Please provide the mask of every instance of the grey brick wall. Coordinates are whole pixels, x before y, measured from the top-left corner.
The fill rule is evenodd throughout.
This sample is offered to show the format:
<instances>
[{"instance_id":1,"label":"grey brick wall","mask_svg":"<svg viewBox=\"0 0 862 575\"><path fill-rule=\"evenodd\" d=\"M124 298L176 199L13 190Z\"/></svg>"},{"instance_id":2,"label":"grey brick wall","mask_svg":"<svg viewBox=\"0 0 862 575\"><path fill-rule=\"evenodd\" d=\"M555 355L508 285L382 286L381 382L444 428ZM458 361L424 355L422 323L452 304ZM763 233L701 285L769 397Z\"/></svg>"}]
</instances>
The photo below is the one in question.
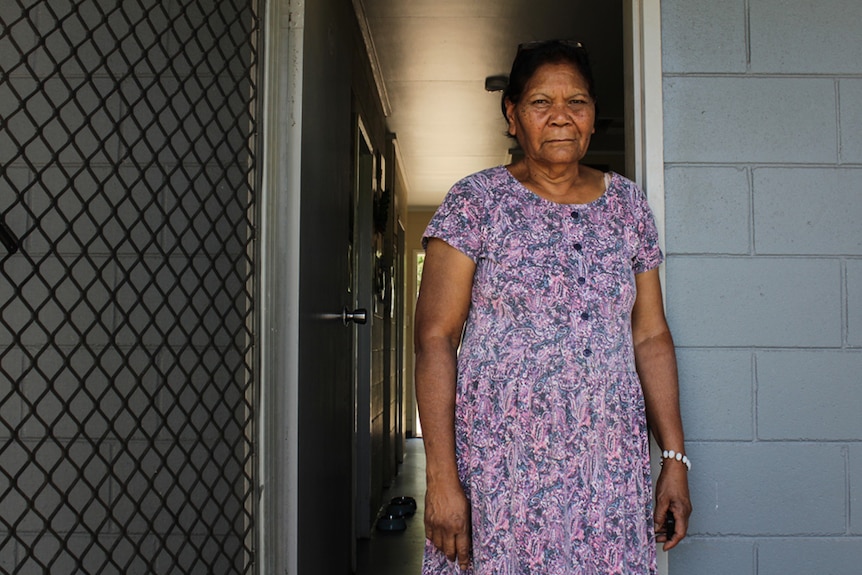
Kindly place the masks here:
<instances>
[{"instance_id":1,"label":"grey brick wall","mask_svg":"<svg viewBox=\"0 0 862 575\"><path fill-rule=\"evenodd\" d=\"M856 0L662 0L662 12L668 315L678 348L683 412L693 467L690 477L694 507L689 539L669 558L671 575L862 574L862 366L862 82L861 4Z\"/></svg>"}]
</instances>

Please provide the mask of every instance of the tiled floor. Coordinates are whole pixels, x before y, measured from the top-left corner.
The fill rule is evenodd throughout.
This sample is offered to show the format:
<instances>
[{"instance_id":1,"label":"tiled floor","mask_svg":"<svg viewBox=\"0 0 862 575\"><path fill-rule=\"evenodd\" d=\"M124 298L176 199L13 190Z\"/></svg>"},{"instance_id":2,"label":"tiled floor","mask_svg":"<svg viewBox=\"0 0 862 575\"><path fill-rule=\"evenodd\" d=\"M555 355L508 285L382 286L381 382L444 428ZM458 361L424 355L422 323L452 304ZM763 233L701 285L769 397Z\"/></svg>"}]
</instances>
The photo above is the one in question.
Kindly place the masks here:
<instances>
[{"instance_id":1,"label":"tiled floor","mask_svg":"<svg viewBox=\"0 0 862 575\"><path fill-rule=\"evenodd\" d=\"M417 504L417 510L414 516L407 519L407 529L401 532L393 533L374 530L369 541L360 541L357 552L357 575L419 575L421 571L422 557L425 539L423 520L425 484L425 456L422 440L414 438L406 441L404 460L392 485L384 496L383 501L388 502L395 497L406 496L413 497Z\"/></svg>"}]
</instances>

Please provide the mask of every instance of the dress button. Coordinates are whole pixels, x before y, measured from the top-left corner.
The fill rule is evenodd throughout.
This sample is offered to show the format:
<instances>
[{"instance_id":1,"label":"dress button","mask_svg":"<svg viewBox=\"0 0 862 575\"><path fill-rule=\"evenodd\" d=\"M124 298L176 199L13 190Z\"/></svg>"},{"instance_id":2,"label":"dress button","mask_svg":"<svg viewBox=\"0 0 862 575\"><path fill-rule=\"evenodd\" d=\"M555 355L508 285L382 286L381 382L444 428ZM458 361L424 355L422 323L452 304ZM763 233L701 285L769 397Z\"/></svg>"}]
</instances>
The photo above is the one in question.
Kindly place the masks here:
<instances>
[{"instance_id":1,"label":"dress button","mask_svg":"<svg viewBox=\"0 0 862 575\"><path fill-rule=\"evenodd\" d=\"M583 312L580 314L580 318L585 321L589 319L590 317L589 313L585 312Z\"/></svg>"},{"instance_id":2,"label":"dress button","mask_svg":"<svg viewBox=\"0 0 862 575\"><path fill-rule=\"evenodd\" d=\"M579 212L575 211L572 211L571 213L571 217L574 219L578 219L579 217Z\"/></svg>"},{"instance_id":3,"label":"dress button","mask_svg":"<svg viewBox=\"0 0 862 575\"><path fill-rule=\"evenodd\" d=\"M586 281L586 278L584 277L578 277L577 279L577 283L580 285L584 285Z\"/></svg>"},{"instance_id":4,"label":"dress button","mask_svg":"<svg viewBox=\"0 0 862 575\"><path fill-rule=\"evenodd\" d=\"M591 349L587 348L585 348L583 352L583 354L585 357L589 357L593 354L592 353Z\"/></svg>"},{"instance_id":5,"label":"dress button","mask_svg":"<svg viewBox=\"0 0 862 575\"><path fill-rule=\"evenodd\" d=\"M575 250L580 252L582 249L582 244L580 243L575 243L573 247L574 247Z\"/></svg>"}]
</instances>

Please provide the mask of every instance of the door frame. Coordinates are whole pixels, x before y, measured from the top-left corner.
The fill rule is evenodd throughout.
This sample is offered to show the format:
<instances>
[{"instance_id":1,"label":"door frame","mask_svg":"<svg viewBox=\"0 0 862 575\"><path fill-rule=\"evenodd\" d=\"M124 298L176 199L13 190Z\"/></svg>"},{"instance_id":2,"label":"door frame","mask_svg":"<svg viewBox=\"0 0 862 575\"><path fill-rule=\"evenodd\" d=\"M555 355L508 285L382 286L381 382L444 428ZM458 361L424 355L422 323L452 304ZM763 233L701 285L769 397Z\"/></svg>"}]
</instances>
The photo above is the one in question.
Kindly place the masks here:
<instances>
[{"instance_id":1,"label":"door frame","mask_svg":"<svg viewBox=\"0 0 862 575\"><path fill-rule=\"evenodd\" d=\"M663 103L661 49L661 19L660 0L624 0L624 64L626 103L626 144L627 172L646 192L659 229L660 243L664 246L665 220L663 139Z\"/></svg>"},{"instance_id":2,"label":"door frame","mask_svg":"<svg viewBox=\"0 0 862 575\"><path fill-rule=\"evenodd\" d=\"M373 198L377 188L376 175L376 153L361 113L353 116L354 131L353 153L354 157L353 190L353 232L351 262L351 294L354 309L366 309L368 320L366 325L353 324L353 398L354 410L353 433L353 535L352 542L355 547L357 538L369 538L371 534L372 514L372 434L371 421L373 368L372 364L373 344L371 331L375 317L372 275ZM354 549L353 558L355 564L356 554Z\"/></svg>"},{"instance_id":3,"label":"door frame","mask_svg":"<svg viewBox=\"0 0 862 575\"><path fill-rule=\"evenodd\" d=\"M264 70L263 80L261 176L258 289L257 300L259 388L257 405L258 467L256 513L258 550L256 572L260 574L296 574L298 570L298 469L299 321L300 219L303 47L304 33L304 0L263 0L262 21L263 38L262 55Z\"/></svg>"},{"instance_id":4,"label":"door frame","mask_svg":"<svg viewBox=\"0 0 862 575\"><path fill-rule=\"evenodd\" d=\"M259 380L257 437L259 453L257 501L258 574L278 574L297 575L298 444L297 440L298 400L300 189L304 0L267 0L263 15L263 60L264 64L262 122L263 135L259 273L258 300ZM626 90L630 97L627 118L627 156L632 158L631 175L648 193L662 242L665 230L660 0L624 0L626 71ZM659 550L659 573L667 573L667 555Z\"/></svg>"}]
</instances>

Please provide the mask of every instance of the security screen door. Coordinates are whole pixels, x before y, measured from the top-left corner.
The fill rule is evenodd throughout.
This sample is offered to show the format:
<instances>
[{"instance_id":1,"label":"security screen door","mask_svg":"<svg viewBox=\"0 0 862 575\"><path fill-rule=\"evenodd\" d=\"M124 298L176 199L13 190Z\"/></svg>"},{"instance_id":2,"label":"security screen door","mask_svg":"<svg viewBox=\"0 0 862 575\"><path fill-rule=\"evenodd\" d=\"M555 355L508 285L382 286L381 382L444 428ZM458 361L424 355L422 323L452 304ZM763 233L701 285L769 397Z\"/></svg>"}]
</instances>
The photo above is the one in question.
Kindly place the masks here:
<instances>
[{"instance_id":1,"label":"security screen door","mask_svg":"<svg viewBox=\"0 0 862 575\"><path fill-rule=\"evenodd\" d=\"M0 573L251 573L254 565L254 342L255 222L257 179L259 13L257 0L1 0L0 5L0 213L6 226L0 247Z\"/></svg>"}]
</instances>

